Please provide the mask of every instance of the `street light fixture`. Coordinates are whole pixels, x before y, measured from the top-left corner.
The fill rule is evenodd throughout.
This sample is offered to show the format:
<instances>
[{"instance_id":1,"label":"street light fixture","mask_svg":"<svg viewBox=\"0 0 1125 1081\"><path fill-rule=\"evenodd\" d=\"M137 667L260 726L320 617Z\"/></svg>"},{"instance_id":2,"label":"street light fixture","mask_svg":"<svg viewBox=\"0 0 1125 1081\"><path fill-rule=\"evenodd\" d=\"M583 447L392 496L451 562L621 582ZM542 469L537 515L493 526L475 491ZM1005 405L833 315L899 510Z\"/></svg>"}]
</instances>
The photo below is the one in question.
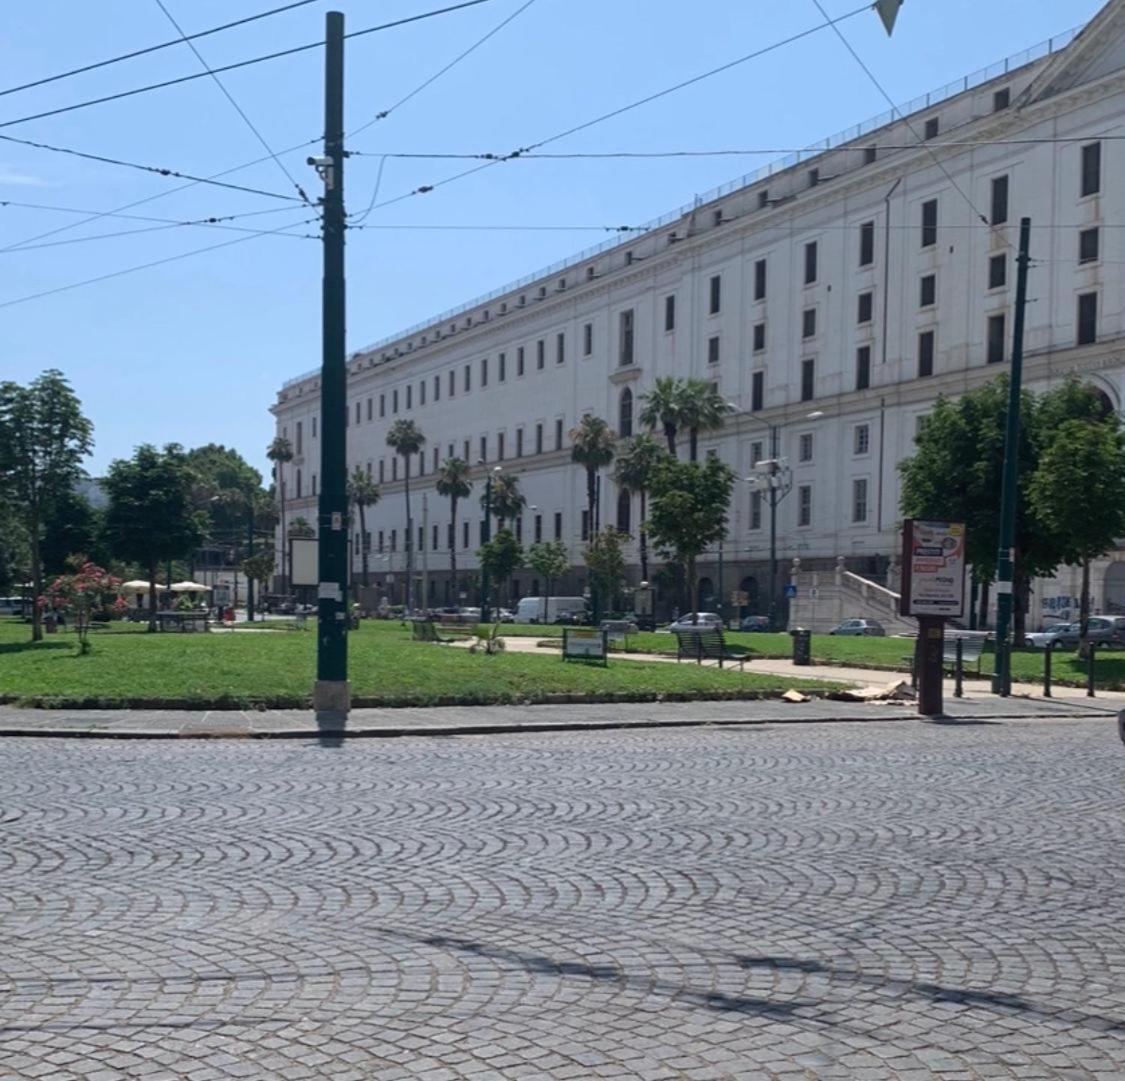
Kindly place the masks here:
<instances>
[{"instance_id":1,"label":"street light fixture","mask_svg":"<svg viewBox=\"0 0 1125 1081\"><path fill-rule=\"evenodd\" d=\"M764 486L769 489L770 521L770 536L769 555L770 563L768 617L770 629L774 631L778 629L777 577L778 573L777 544L777 504L790 492L792 485L791 473L787 461L779 457L779 427L775 424L769 424L771 459L755 463L756 474L746 479L758 489Z\"/></svg>"}]
</instances>

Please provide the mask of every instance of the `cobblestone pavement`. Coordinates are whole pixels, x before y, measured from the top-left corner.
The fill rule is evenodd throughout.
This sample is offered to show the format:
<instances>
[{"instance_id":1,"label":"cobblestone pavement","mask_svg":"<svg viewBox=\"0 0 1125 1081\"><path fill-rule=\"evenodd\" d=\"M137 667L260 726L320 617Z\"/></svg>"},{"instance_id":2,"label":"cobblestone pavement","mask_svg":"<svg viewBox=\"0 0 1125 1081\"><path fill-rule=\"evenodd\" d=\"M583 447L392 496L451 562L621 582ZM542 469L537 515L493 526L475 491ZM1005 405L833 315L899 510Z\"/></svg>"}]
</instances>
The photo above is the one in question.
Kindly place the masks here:
<instances>
[{"instance_id":1,"label":"cobblestone pavement","mask_svg":"<svg viewBox=\"0 0 1125 1081\"><path fill-rule=\"evenodd\" d=\"M943 1078L1125 1078L1125 756L1112 719L968 724L852 723L350 741L331 749L311 742L3 740L0 752L0 1078L91 1079L500 1079Z\"/></svg>"}]
</instances>

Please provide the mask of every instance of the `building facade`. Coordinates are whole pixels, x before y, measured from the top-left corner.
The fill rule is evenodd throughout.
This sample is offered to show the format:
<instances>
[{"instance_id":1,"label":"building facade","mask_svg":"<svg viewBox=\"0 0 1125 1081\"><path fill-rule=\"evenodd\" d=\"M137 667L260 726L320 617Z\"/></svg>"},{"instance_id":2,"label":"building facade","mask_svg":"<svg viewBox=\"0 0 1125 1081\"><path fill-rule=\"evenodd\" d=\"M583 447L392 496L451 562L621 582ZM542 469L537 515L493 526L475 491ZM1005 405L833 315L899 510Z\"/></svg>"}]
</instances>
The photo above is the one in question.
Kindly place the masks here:
<instances>
[{"instance_id":1,"label":"building facade","mask_svg":"<svg viewBox=\"0 0 1125 1081\"><path fill-rule=\"evenodd\" d=\"M768 499L752 481L763 459L783 458L790 489L777 506L778 554L809 569L839 566L882 581L899 548L899 462L911 453L916 429L939 395L959 395L1004 371L1010 356L1019 218L1029 216L1033 225L1025 368L1026 385L1040 391L1074 374L1090 382L1119 410L1124 392L1125 188L1116 180L1125 145L1125 0L1112 0L1082 33L1065 35L797 156L731 183L628 238L596 249L354 354L348 360L348 460L374 477L383 498L366 512L373 580L402 600L406 543L413 544L417 600L445 605L468 593L480 543L484 476L497 465L517 476L528 506L515 527L524 544L561 538L576 568L559 592L581 591L585 476L570 460L569 431L586 412L604 417L621 437L636 433L643 396L660 375L703 377L733 405L724 429L701 438L700 453L716 452L738 475L725 545L700 561L704 599L746 590L749 608L764 609L770 526ZM284 469L287 517L317 521L319 373L286 382L271 409L297 455ZM474 487L454 534L447 502L433 488L438 467L450 455L473 463ZM427 440L410 465L413 519L407 540L402 463L384 442L392 422L412 418ZM629 533L633 580L637 581L637 499L617 491L607 471L600 489L600 519ZM1095 605L1125 609L1125 584L1113 558L1095 574ZM1075 591L1066 575L1037 585L1035 605L1055 614ZM535 594L540 585L527 569L515 575L516 593ZM469 583L449 582L450 546ZM351 551L358 572L363 541L355 525Z\"/></svg>"}]
</instances>

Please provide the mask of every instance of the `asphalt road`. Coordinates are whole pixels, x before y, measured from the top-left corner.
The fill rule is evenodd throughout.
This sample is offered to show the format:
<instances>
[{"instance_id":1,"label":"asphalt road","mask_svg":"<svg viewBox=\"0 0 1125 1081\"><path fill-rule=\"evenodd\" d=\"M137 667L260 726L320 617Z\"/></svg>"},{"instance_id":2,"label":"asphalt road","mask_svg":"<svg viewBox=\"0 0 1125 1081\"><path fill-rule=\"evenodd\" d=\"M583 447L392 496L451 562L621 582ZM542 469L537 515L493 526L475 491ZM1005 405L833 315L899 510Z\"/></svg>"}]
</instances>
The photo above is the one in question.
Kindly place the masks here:
<instances>
[{"instance_id":1,"label":"asphalt road","mask_svg":"<svg viewBox=\"0 0 1125 1081\"><path fill-rule=\"evenodd\" d=\"M330 748L311 741L121 741L5 738L0 746L0 1078L375 1079L753 1078L1125 1078L1125 755L1111 718L938 725L907 722L355 740Z\"/></svg>"}]
</instances>

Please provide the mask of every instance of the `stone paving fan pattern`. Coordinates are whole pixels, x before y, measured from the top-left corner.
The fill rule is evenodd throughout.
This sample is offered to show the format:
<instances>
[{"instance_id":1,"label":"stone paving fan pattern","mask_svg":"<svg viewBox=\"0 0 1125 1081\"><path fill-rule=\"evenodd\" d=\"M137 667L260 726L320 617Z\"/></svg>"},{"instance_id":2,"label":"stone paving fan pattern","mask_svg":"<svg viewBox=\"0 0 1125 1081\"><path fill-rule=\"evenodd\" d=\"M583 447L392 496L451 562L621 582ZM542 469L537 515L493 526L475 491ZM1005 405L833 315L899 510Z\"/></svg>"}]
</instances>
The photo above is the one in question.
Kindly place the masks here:
<instances>
[{"instance_id":1,"label":"stone paving fan pattern","mask_svg":"<svg viewBox=\"0 0 1125 1081\"><path fill-rule=\"evenodd\" d=\"M1111 721L1036 721L954 726L882 723L356 741L332 748L303 743L4 740L0 748L0 1078L74 1079L367 1078L688 1078L1121 1078L1125 1069L1125 757Z\"/></svg>"}]
</instances>

